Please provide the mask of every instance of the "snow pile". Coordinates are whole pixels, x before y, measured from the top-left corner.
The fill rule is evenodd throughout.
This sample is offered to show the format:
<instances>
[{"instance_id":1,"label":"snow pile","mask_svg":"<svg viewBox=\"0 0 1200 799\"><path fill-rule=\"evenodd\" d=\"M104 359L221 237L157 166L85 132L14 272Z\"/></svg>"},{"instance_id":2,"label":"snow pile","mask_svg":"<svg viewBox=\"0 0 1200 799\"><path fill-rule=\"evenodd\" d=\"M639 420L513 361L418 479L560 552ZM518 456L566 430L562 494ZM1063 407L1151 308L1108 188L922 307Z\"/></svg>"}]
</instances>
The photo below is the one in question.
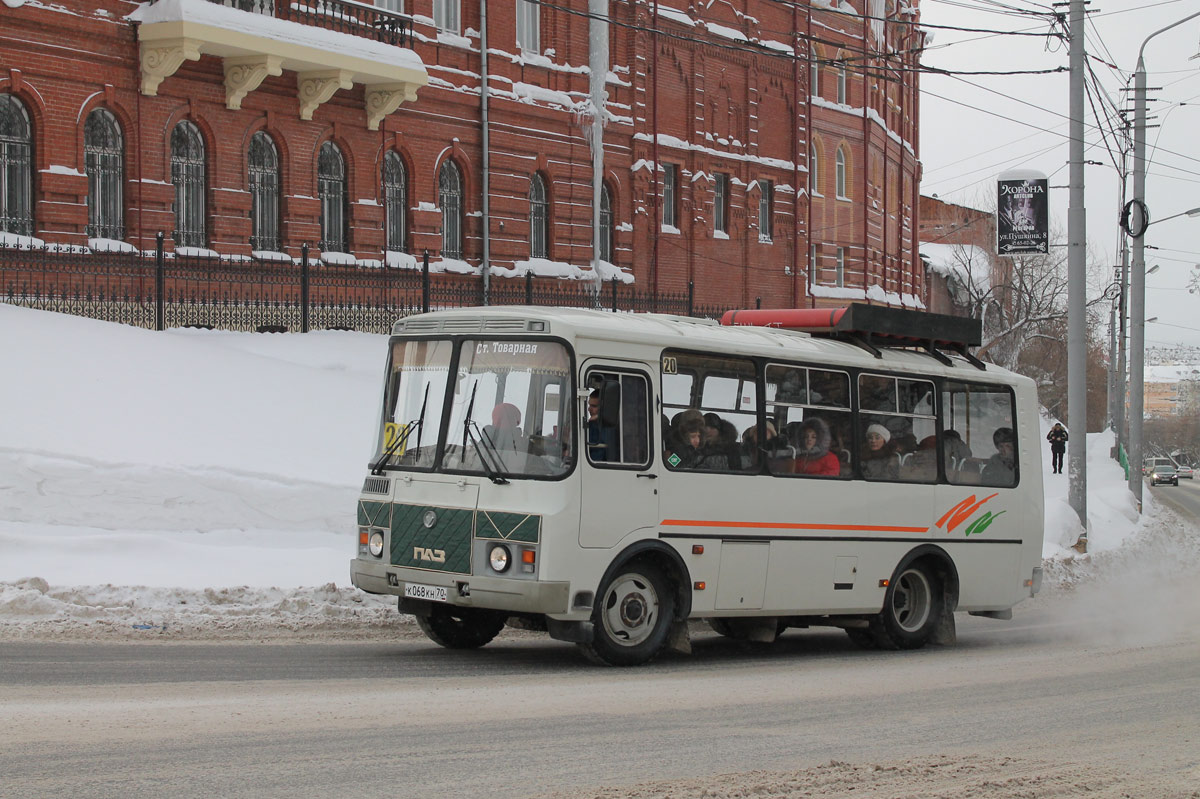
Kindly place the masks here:
<instances>
[{"instance_id":1,"label":"snow pile","mask_svg":"<svg viewBox=\"0 0 1200 799\"><path fill-rule=\"evenodd\" d=\"M0 304L0 372L8 378L0 397L0 636L254 636L268 633L417 634L410 620L395 613L393 599L367 596L349 586L349 562L355 550L355 504L372 447L386 336L337 331L270 335L179 329L162 333ZM1089 440L1090 555L1081 558L1072 548L1079 529L1066 500L1067 477L1049 473L1045 475L1047 574L1059 585L1072 585L1119 562L1135 549L1150 563L1200 563L1200 544L1180 542L1178 522L1147 493L1147 515L1134 514L1121 470L1107 456L1112 437L1097 435Z\"/></svg>"},{"instance_id":2,"label":"snow pile","mask_svg":"<svg viewBox=\"0 0 1200 799\"><path fill-rule=\"evenodd\" d=\"M1161 525L1174 516L1155 500L1148 488L1143 491L1145 514L1139 515L1132 495L1129 491L1123 468L1109 455L1116 441L1111 431L1087 435L1087 479L1088 551L1093 554L1113 551L1123 546L1149 526ZM1045 525L1043 557L1049 559L1071 557L1081 532L1078 516L1068 501L1069 477L1067 473L1053 474L1050 468L1049 444L1042 443L1045 514ZM1041 442L1057 420L1043 417L1041 421ZM1064 463L1069 467L1069 448Z\"/></svg>"}]
</instances>

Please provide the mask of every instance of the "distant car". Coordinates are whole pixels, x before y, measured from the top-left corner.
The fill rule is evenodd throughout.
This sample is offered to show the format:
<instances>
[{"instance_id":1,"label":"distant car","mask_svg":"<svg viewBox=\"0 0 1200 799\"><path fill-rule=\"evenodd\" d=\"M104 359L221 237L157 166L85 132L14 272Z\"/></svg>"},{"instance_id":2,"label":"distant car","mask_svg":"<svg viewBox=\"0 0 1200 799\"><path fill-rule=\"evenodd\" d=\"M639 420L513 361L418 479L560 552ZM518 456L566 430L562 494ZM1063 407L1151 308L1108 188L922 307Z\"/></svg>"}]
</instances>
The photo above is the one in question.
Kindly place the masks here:
<instances>
[{"instance_id":1,"label":"distant car","mask_svg":"<svg viewBox=\"0 0 1200 799\"><path fill-rule=\"evenodd\" d=\"M1191 465L1178 464L1176 468L1177 468L1178 477L1181 479L1193 479L1193 469Z\"/></svg>"},{"instance_id":2,"label":"distant car","mask_svg":"<svg viewBox=\"0 0 1200 799\"><path fill-rule=\"evenodd\" d=\"M1168 465L1156 464L1152 469L1150 473L1150 479L1152 486L1163 484L1169 484L1177 486L1179 477L1177 470L1173 465Z\"/></svg>"},{"instance_id":3,"label":"distant car","mask_svg":"<svg viewBox=\"0 0 1200 799\"><path fill-rule=\"evenodd\" d=\"M1145 459L1143 463L1143 475L1149 475L1156 466L1165 466L1176 467L1175 462L1166 457L1151 457Z\"/></svg>"}]
</instances>

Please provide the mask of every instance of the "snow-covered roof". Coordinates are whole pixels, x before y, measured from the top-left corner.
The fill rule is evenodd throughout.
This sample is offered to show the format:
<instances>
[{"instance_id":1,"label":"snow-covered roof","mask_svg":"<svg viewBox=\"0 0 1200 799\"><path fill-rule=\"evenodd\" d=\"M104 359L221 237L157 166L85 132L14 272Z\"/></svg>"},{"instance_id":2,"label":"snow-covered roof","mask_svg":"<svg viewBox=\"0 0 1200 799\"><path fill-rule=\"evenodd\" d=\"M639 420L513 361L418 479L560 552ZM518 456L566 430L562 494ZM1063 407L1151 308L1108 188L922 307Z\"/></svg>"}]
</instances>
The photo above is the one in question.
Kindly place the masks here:
<instances>
[{"instance_id":1,"label":"snow-covered roof","mask_svg":"<svg viewBox=\"0 0 1200 799\"><path fill-rule=\"evenodd\" d=\"M1144 381L1148 383L1173 383L1187 381L1200 381L1200 364L1173 364L1169 365L1160 365L1148 366L1145 370Z\"/></svg>"},{"instance_id":2,"label":"snow-covered roof","mask_svg":"<svg viewBox=\"0 0 1200 799\"><path fill-rule=\"evenodd\" d=\"M930 271L948 279L953 277L964 285L973 284L984 292L990 287L991 267L991 255L986 249L973 245L921 242L919 246L919 253L929 266Z\"/></svg>"}]
</instances>

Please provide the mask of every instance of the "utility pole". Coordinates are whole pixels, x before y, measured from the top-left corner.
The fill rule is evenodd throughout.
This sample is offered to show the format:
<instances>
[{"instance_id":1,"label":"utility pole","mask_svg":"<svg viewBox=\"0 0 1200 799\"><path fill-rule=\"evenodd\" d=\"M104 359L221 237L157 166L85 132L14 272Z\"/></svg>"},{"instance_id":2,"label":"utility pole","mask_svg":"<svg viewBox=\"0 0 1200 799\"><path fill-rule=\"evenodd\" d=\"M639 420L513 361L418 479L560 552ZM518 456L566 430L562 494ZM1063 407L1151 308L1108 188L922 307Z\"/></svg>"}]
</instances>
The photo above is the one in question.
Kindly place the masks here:
<instances>
[{"instance_id":1,"label":"utility pole","mask_svg":"<svg viewBox=\"0 0 1200 799\"><path fill-rule=\"evenodd\" d=\"M1077 515L1082 529L1079 543L1085 546L1088 532L1086 455L1087 426L1086 345L1086 218L1084 183L1084 120L1085 46L1084 25L1086 0L1070 0L1070 64L1069 107L1070 125L1068 241L1068 426L1071 432L1068 451L1069 503Z\"/></svg>"},{"instance_id":2,"label":"utility pole","mask_svg":"<svg viewBox=\"0 0 1200 799\"><path fill-rule=\"evenodd\" d=\"M1149 223L1148 218L1139 235L1133 235L1133 257L1130 286L1130 347L1129 470L1129 487L1135 498L1140 513L1142 507L1143 481L1141 470L1143 457L1145 284L1146 273L1144 232ZM1144 52L1147 45L1154 37L1183 23L1200 16L1200 12L1196 12L1149 35L1139 49L1134 81L1135 100L1133 204L1145 211L1146 161L1146 75Z\"/></svg>"}]
</instances>

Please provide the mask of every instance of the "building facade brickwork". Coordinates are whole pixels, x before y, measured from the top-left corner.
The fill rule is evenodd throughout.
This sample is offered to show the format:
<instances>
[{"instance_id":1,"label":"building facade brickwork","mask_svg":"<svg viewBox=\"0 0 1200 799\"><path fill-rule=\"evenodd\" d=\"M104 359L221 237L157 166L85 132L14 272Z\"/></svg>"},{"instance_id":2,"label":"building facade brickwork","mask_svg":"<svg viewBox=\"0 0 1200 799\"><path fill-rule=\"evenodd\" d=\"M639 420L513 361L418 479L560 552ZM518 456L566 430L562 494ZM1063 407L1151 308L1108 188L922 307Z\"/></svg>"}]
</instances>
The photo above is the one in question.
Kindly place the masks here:
<instances>
[{"instance_id":1,"label":"building facade brickwork","mask_svg":"<svg viewBox=\"0 0 1200 799\"><path fill-rule=\"evenodd\" d=\"M323 145L332 141L344 160L345 252L357 260L387 260L388 210L382 176L388 152L399 155L406 181L401 250L441 258L448 224L462 228L460 271L479 271L486 241L494 280L531 268L530 186L538 174L547 194L546 262L585 267L592 263L592 154L588 139L589 4L583 0L487 3L489 193L485 218L479 3L425 0L379 3L407 14L411 36L391 46L415 52L429 79L392 111L372 120L372 83L338 66L346 38L328 38L329 63L238 55L221 39L171 42L178 67L160 63L131 15L140 5L124 0L63 0L53 5L7 0L0 8L0 94L16 98L27 117L30 145L29 199L32 235L51 243L86 245L96 230L88 208L98 201L84 125L94 109L107 109L120 126L123 241L150 250L159 230L173 247L183 172L172 156L172 133L184 119L199 128L203 149L202 197L204 245L222 256L248 257L258 217L247 157L254 134L265 131L277 152L277 249L294 258L305 241L316 249L330 220L319 173ZM919 163L917 65L923 41L915 5L879 0L787 4L757 0L710 4L675 0L661 4L610 2L608 100L604 138L604 185L611 211L605 225L613 264L645 291L681 291L694 282L697 301L773 307L843 304L848 297L918 306L927 293L917 243ZM460 175L461 214L448 223L439 186L449 160ZM269 0L227 0L223 10L245 15L246 31L256 31L256 17L282 15ZM518 12L533 14L535 42L518 42ZM185 10L202 0L156 0ZM322 103L308 96L323 88L331 93ZM457 10L457 25L445 24L447 10Z\"/></svg>"}]
</instances>

